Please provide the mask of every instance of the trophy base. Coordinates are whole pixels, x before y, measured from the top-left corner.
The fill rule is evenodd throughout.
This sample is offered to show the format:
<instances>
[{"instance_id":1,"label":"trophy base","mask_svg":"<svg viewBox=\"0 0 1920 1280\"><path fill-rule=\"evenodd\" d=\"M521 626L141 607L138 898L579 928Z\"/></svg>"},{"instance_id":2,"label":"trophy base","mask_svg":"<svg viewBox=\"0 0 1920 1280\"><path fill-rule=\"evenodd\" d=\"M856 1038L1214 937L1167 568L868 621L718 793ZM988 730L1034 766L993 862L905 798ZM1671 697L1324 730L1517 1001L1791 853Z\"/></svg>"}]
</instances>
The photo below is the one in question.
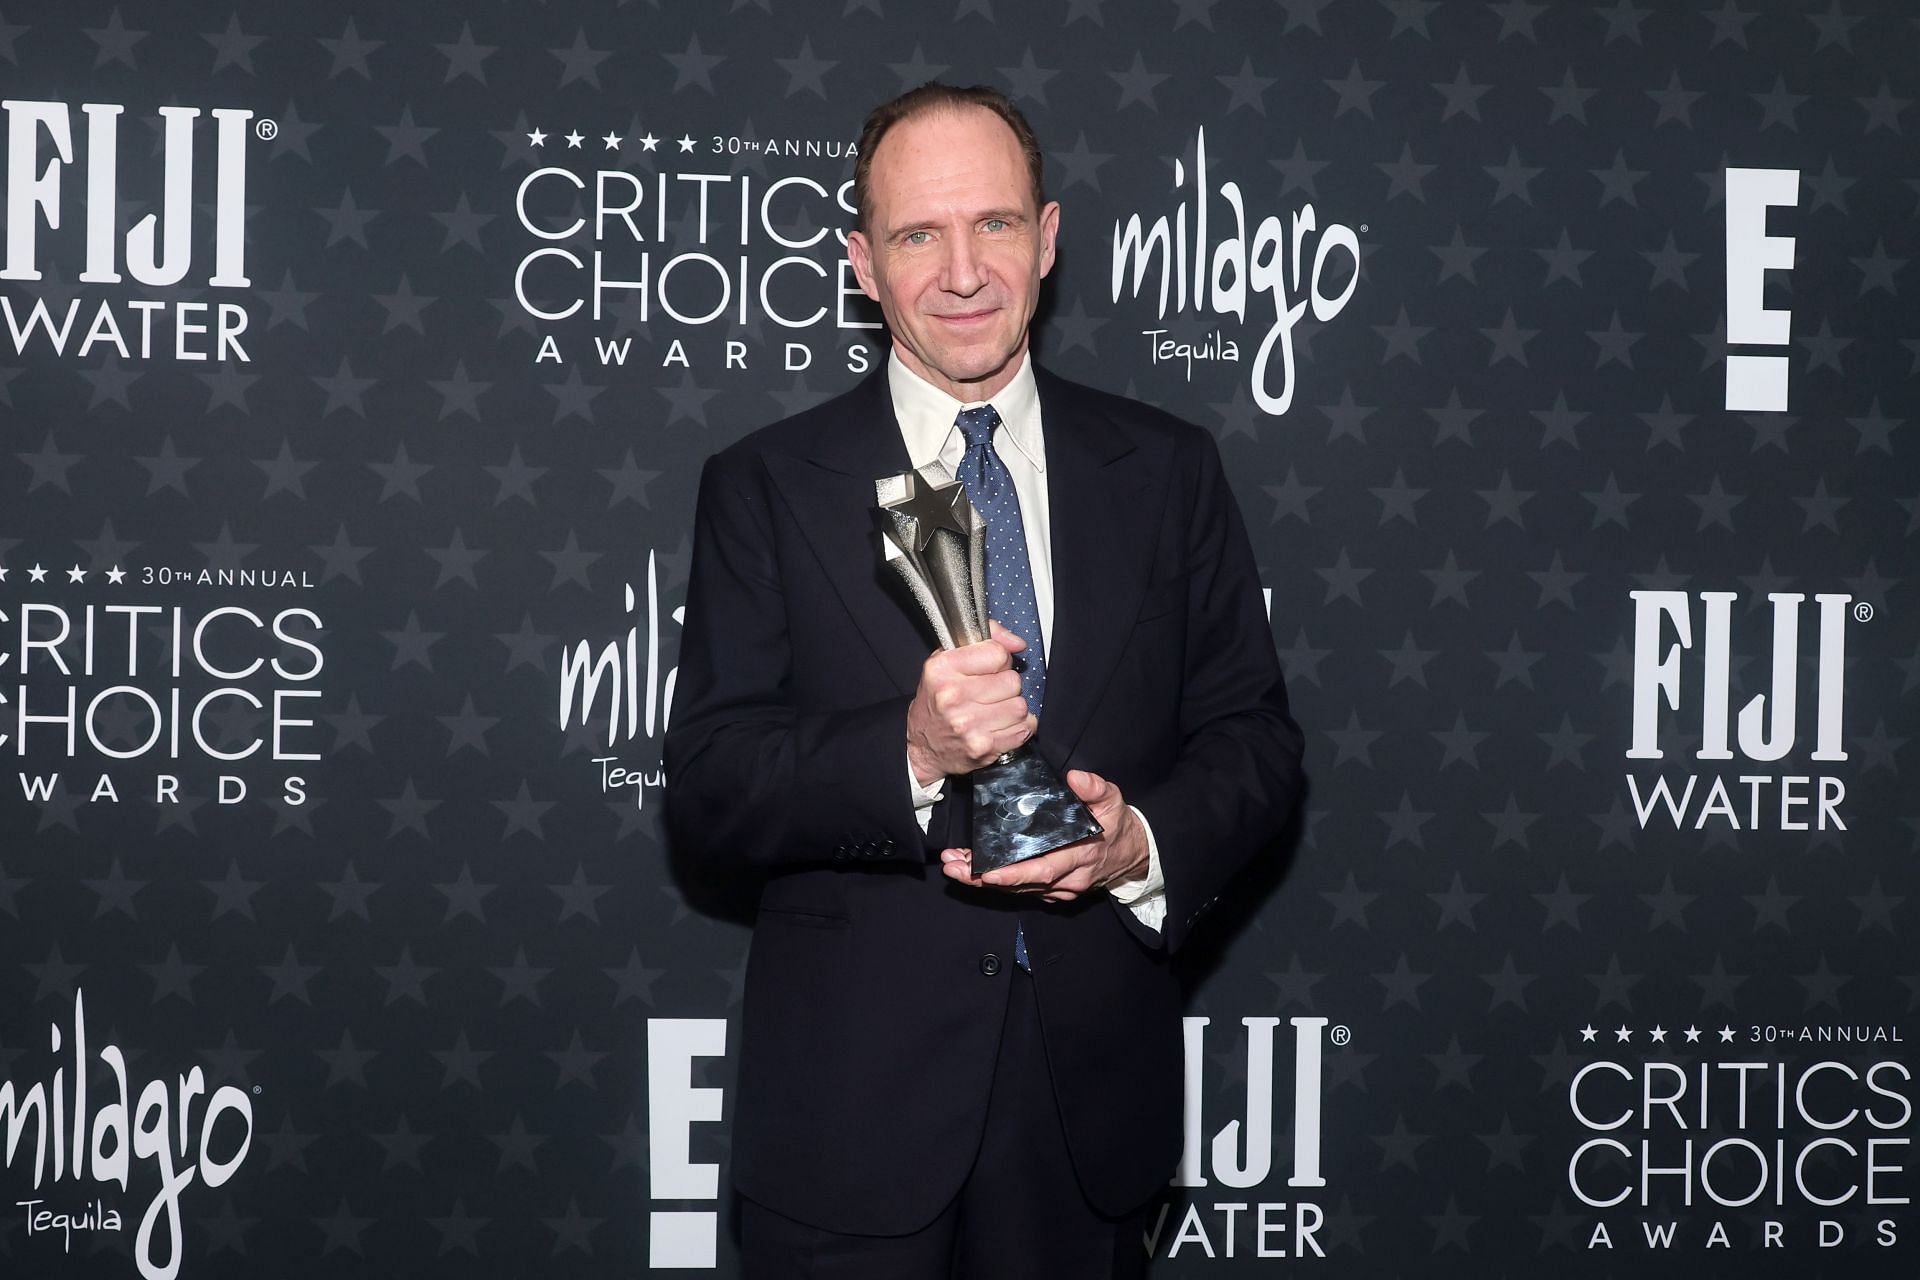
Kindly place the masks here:
<instances>
[{"instance_id":1,"label":"trophy base","mask_svg":"<svg viewBox=\"0 0 1920 1280\"><path fill-rule=\"evenodd\" d=\"M1024 747L972 773L972 870L976 875L1041 855L1101 832L1103 827L1055 769L1028 748Z\"/></svg>"}]
</instances>

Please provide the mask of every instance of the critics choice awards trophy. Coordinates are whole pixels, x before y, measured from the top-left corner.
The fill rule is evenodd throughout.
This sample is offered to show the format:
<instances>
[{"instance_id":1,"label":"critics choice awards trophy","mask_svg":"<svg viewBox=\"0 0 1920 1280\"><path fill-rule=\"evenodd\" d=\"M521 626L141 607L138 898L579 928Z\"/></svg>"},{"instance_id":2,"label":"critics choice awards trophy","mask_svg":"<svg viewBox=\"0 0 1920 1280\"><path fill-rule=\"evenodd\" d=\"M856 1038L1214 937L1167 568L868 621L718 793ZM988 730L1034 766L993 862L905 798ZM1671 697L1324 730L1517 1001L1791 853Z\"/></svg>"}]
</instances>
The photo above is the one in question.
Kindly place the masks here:
<instances>
[{"instance_id":1,"label":"critics choice awards trophy","mask_svg":"<svg viewBox=\"0 0 1920 1280\"><path fill-rule=\"evenodd\" d=\"M985 521L969 501L961 481L943 481L912 471L877 480L876 491L885 562L898 574L945 650L989 639ZM977 874L1037 856L1101 832L1103 828L1058 772L1025 744L972 773L972 870Z\"/></svg>"}]
</instances>

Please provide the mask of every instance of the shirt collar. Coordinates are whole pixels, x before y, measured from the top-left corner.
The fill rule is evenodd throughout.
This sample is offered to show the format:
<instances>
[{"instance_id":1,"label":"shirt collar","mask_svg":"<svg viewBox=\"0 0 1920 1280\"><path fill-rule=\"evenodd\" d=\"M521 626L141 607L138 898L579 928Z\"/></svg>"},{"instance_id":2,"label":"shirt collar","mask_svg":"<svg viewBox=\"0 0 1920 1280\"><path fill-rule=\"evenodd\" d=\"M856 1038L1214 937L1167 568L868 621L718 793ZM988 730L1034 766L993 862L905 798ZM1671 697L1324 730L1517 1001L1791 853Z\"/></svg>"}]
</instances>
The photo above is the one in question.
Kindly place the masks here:
<instances>
[{"instance_id":1,"label":"shirt collar","mask_svg":"<svg viewBox=\"0 0 1920 1280\"><path fill-rule=\"evenodd\" d=\"M893 406L911 462L916 469L949 455L956 461L965 448L956 420L961 410L989 402L962 402L924 379L903 364L896 350L889 355L887 378ZM1046 469L1037 386L1028 350L1013 378L991 401L1003 424L995 445L1010 438L1015 446L1013 451L999 450L1003 461L1022 458L1039 473Z\"/></svg>"}]
</instances>

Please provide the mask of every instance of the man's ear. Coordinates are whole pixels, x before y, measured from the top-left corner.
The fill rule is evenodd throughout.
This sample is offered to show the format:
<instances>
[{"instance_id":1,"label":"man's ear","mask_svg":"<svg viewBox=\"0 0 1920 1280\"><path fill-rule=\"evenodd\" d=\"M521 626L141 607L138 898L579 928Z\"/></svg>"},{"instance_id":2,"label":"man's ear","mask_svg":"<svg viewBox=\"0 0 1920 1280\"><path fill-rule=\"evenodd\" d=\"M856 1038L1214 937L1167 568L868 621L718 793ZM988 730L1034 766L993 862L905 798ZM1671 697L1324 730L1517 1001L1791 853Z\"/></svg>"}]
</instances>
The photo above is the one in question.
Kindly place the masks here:
<instances>
[{"instance_id":1,"label":"man's ear","mask_svg":"<svg viewBox=\"0 0 1920 1280\"><path fill-rule=\"evenodd\" d=\"M871 244L864 232L857 230L849 232L847 239L847 256L862 291L868 298L876 302L880 301L874 276Z\"/></svg>"},{"instance_id":2,"label":"man's ear","mask_svg":"<svg viewBox=\"0 0 1920 1280\"><path fill-rule=\"evenodd\" d=\"M1041 211L1039 224L1041 237L1040 273L1043 277L1051 270L1055 260L1055 247L1060 217L1060 204L1056 201L1048 203Z\"/></svg>"}]
</instances>

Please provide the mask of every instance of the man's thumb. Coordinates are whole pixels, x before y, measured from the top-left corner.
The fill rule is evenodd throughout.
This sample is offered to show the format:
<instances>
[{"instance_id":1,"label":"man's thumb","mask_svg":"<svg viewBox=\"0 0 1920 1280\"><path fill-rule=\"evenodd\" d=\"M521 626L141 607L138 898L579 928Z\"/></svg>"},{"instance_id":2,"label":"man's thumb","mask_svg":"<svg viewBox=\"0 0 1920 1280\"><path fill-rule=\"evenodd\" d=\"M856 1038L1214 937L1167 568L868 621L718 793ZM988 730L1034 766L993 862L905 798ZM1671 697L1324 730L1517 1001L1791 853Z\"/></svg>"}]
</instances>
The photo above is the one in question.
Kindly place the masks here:
<instances>
[{"instance_id":1,"label":"man's thumb","mask_svg":"<svg viewBox=\"0 0 1920 1280\"><path fill-rule=\"evenodd\" d=\"M1110 789L1110 785L1101 775L1083 770L1070 770L1067 775L1067 780L1074 793L1084 802L1091 804L1104 799Z\"/></svg>"}]
</instances>

